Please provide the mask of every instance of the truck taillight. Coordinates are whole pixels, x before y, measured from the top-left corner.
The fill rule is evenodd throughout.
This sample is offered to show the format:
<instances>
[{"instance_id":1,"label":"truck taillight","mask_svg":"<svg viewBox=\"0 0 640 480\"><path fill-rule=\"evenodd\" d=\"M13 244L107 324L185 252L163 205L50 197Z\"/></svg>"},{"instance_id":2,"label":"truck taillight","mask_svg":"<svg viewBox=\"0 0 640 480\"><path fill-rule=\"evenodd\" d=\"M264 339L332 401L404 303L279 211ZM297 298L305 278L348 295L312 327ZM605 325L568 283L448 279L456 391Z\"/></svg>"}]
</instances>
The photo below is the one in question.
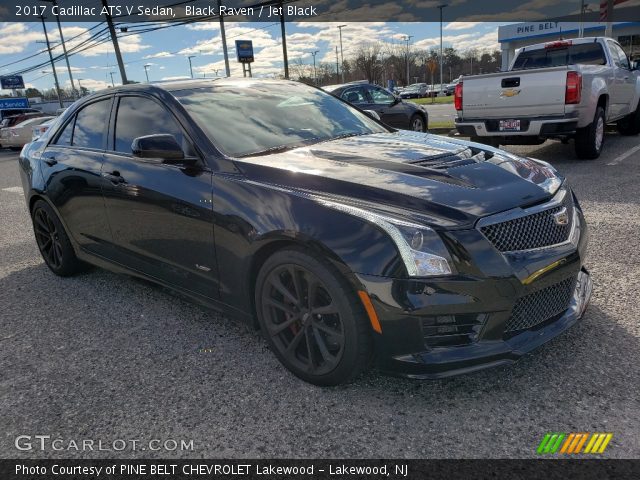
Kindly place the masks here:
<instances>
[{"instance_id":1,"label":"truck taillight","mask_svg":"<svg viewBox=\"0 0 640 480\"><path fill-rule=\"evenodd\" d=\"M582 76L579 72L573 71L568 71L566 79L565 104L576 104L580 103L581 99L582 81Z\"/></svg>"},{"instance_id":2,"label":"truck taillight","mask_svg":"<svg viewBox=\"0 0 640 480\"><path fill-rule=\"evenodd\" d=\"M454 95L454 105L456 110L462 110L463 90L463 82L461 81L455 86Z\"/></svg>"},{"instance_id":3,"label":"truck taillight","mask_svg":"<svg viewBox=\"0 0 640 480\"><path fill-rule=\"evenodd\" d=\"M572 45L572 41L570 40L558 40L560 41L555 41L546 43L544 47L546 49L557 49L566 48Z\"/></svg>"}]
</instances>

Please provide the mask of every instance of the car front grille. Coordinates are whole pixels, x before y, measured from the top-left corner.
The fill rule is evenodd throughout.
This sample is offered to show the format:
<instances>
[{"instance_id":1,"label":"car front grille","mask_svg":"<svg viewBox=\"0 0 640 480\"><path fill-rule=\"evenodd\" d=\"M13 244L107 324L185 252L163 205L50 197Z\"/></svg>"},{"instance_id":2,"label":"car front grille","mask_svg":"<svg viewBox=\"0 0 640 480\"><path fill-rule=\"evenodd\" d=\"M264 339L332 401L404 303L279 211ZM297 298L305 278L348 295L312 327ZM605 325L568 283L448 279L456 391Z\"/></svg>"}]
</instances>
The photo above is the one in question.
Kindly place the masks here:
<instances>
[{"instance_id":1,"label":"car front grille","mask_svg":"<svg viewBox=\"0 0 640 480\"><path fill-rule=\"evenodd\" d=\"M577 274L562 281L519 298L513 307L511 315L505 327L505 333L515 332L532 328L563 313L569 308L576 285Z\"/></svg>"},{"instance_id":2,"label":"car front grille","mask_svg":"<svg viewBox=\"0 0 640 480\"><path fill-rule=\"evenodd\" d=\"M551 246L567 241L571 232L573 220L573 198L571 193L568 189L561 205L528 215L502 222L488 225L481 227L481 231L485 236L499 251L504 252L526 250ZM562 211L565 207L568 217L568 222L565 226L557 224L553 215Z\"/></svg>"}]
</instances>

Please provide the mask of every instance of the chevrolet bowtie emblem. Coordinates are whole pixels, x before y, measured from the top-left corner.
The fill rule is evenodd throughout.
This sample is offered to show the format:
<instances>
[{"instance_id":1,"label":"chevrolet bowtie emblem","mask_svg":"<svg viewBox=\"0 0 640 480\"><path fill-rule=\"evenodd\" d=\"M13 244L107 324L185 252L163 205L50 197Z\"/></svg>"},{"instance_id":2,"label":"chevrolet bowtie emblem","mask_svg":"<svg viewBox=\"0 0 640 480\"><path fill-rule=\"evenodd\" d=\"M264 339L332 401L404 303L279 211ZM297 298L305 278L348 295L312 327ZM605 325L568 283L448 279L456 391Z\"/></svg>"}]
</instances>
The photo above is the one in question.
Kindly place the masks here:
<instances>
[{"instance_id":1,"label":"chevrolet bowtie emblem","mask_svg":"<svg viewBox=\"0 0 640 480\"><path fill-rule=\"evenodd\" d=\"M506 89L508 90L503 90L500 95L502 97L512 97L517 95L521 92L520 91L519 89Z\"/></svg>"}]
</instances>

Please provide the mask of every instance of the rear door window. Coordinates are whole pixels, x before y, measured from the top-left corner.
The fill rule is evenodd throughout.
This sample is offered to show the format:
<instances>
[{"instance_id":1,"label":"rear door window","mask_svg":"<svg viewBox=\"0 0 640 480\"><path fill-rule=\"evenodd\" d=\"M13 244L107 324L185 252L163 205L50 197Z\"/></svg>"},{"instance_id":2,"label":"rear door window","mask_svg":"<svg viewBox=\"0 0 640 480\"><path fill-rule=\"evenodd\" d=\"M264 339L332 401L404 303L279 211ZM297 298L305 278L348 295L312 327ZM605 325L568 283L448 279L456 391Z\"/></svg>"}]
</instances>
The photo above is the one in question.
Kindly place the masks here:
<instances>
[{"instance_id":1,"label":"rear door window","mask_svg":"<svg viewBox=\"0 0 640 480\"><path fill-rule=\"evenodd\" d=\"M90 104L79 111L76 117L75 126L73 133L71 145L79 147L98 149L103 149L105 145L105 132L108 122L111 103L110 99L106 99Z\"/></svg>"}]
</instances>

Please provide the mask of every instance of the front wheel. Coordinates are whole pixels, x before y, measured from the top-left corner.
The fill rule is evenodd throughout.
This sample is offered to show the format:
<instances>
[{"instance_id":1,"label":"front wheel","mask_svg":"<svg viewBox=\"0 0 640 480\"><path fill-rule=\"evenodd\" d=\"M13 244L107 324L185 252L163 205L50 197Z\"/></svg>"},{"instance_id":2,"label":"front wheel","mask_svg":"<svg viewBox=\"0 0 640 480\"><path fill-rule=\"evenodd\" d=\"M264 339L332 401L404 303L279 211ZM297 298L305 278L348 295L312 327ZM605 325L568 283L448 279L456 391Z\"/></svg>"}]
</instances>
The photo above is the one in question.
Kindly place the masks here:
<instances>
[{"instance_id":1,"label":"front wheel","mask_svg":"<svg viewBox=\"0 0 640 480\"><path fill-rule=\"evenodd\" d=\"M426 132L427 127L423 116L419 114L414 114L411 118L411 130L419 132Z\"/></svg>"},{"instance_id":2,"label":"front wheel","mask_svg":"<svg viewBox=\"0 0 640 480\"><path fill-rule=\"evenodd\" d=\"M638 135L640 132L640 102L635 111L617 122L617 129L620 134L625 136Z\"/></svg>"},{"instance_id":3,"label":"front wheel","mask_svg":"<svg viewBox=\"0 0 640 480\"><path fill-rule=\"evenodd\" d=\"M255 297L256 312L261 329L270 347L283 365L301 379L317 385L330 386L348 382L364 371L368 367L372 351L370 327L359 299L348 283L332 265L321 257L296 249L286 249L277 252L267 260L260 270L256 280Z\"/></svg>"},{"instance_id":4,"label":"front wheel","mask_svg":"<svg viewBox=\"0 0 640 480\"><path fill-rule=\"evenodd\" d=\"M591 124L586 127L577 130L575 137L575 148L576 154L579 159L595 159L600 156L604 143L605 121L605 113L602 107L598 106L595 113L594 120Z\"/></svg>"}]
</instances>

